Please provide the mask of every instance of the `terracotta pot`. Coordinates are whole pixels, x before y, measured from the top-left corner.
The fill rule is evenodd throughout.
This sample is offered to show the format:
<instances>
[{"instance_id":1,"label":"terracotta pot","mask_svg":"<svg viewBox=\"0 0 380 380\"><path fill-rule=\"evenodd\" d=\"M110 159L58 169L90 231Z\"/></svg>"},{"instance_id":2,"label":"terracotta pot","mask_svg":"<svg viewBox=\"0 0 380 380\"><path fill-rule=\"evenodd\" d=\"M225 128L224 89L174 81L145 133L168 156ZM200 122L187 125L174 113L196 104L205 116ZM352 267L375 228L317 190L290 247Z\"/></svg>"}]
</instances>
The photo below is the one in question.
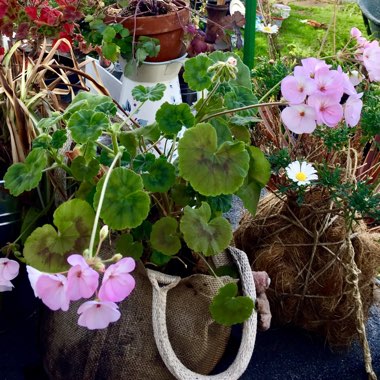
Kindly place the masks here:
<instances>
[{"instance_id":1,"label":"terracotta pot","mask_svg":"<svg viewBox=\"0 0 380 380\"><path fill-rule=\"evenodd\" d=\"M172 60L180 57L182 48L182 42L184 34L184 29L186 25L188 25L190 18L190 10L187 8L181 8L178 12L174 12L163 15L140 17L135 18L131 16L127 17L122 17L118 16L106 18L106 22L110 23L115 22L120 23L132 33L135 27L136 27L135 33L136 37L141 36L145 36L160 39L160 51L157 57L149 58L146 61L153 62L160 62Z\"/></svg>"}]
</instances>

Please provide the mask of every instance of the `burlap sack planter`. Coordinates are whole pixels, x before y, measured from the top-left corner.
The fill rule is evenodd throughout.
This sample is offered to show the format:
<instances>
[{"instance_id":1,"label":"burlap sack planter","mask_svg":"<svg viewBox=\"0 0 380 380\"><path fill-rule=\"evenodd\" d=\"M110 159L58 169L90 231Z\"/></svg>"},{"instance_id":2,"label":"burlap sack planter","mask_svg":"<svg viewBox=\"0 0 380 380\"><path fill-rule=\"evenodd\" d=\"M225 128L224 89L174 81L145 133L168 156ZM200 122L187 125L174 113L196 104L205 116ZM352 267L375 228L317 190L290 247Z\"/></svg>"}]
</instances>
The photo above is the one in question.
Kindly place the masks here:
<instances>
[{"instance_id":1,"label":"burlap sack planter","mask_svg":"<svg viewBox=\"0 0 380 380\"><path fill-rule=\"evenodd\" d=\"M255 217L245 214L234 236L236 246L246 252L255 271L266 271L272 280L267 292L274 324L296 326L317 334L324 339L329 346L335 349L348 348L355 338L363 339L362 328L368 316L368 311L373 301L373 282L380 264L380 234L370 233L364 222L355 223L348 231L343 217L333 212L329 198L317 191L306 193L305 202L300 208L295 202L271 194L262 199Z\"/></svg>"},{"instance_id":2,"label":"burlap sack planter","mask_svg":"<svg viewBox=\"0 0 380 380\"><path fill-rule=\"evenodd\" d=\"M81 302L74 303L68 312L44 310L41 323L41 333L44 367L50 379L59 380L105 380L130 379L143 380L198 379L209 378L207 374L211 372L224 353L230 333L230 328L220 325L213 321L208 309L211 300L221 286L220 279L224 284L235 280L227 276L217 279L211 276L198 274L183 279L146 269L141 265L135 269L136 288L128 298L120 304L121 318L106 329L91 331L77 324L78 317L77 310ZM236 360L226 372L211 378L230 379L238 379L247 367L254 348L257 316L255 312L244 325L242 343ZM231 253L240 271L243 294L256 298L252 274L245 253L231 247Z\"/></svg>"}]
</instances>

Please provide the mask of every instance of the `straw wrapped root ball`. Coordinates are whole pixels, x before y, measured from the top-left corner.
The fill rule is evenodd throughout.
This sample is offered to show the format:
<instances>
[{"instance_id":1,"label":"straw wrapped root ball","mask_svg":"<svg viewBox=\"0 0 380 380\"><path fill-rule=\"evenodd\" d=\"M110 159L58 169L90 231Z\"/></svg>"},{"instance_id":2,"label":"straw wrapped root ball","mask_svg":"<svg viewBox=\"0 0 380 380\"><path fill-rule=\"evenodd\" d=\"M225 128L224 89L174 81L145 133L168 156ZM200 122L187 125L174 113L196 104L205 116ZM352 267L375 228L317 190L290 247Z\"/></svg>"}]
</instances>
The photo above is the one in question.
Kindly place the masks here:
<instances>
[{"instance_id":1,"label":"straw wrapped root ball","mask_svg":"<svg viewBox=\"0 0 380 380\"><path fill-rule=\"evenodd\" d=\"M247 253L251 261L253 270L258 271L266 271L271 279L271 285L267 291L274 324L289 324L320 334L332 348L343 348L349 346L356 336L358 295L355 296L353 282L355 277L352 273L352 257L356 264L361 298L365 320L368 315L368 311L373 301L374 278L380 265L380 234L370 234L364 223L355 223L352 231L348 231L344 220L333 208L331 204L321 197L321 193L317 192L306 196L305 202L301 207L288 199L284 201L271 194L264 198L255 217L248 214L244 216L234 236L236 246Z\"/></svg>"}]
</instances>

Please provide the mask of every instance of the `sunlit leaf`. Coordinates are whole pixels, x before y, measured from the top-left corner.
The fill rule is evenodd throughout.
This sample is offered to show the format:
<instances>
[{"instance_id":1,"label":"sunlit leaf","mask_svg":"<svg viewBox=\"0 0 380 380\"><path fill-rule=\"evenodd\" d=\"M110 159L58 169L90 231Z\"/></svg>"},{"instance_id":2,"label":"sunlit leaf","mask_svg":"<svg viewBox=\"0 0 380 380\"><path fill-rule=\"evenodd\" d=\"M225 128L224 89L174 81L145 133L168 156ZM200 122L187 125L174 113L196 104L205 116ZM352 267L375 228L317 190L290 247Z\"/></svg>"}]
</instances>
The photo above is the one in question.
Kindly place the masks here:
<instances>
[{"instance_id":1,"label":"sunlit leaf","mask_svg":"<svg viewBox=\"0 0 380 380\"><path fill-rule=\"evenodd\" d=\"M132 95L134 99L141 102L150 101L156 101L161 100L163 96L166 89L166 85L161 83L157 83L156 85L151 87L147 87L140 85L137 86L132 89Z\"/></svg>"},{"instance_id":2,"label":"sunlit leaf","mask_svg":"<svg viewBox=\"0 0 380 380\"><path fill-rule=\"evenodd\" d=\"M211 196L216 196L222 194L232 194L241 186L248 172L249 166L249 155L245 148L245 144L241 142L225 142L219 146L217 144L217 134L214 128L210 124L202 123L186 131L180 140L178 146L179 160L179 170L184 179L188 180L193 188L201 194Z\"/></svg>"},{"instance_id":3,"label":"sunlit leaf","mask_svg":"<svg viewBox=\"0 0 380 380\"><path fill-rule=\"evenodd\" d=\"M189 88L195 91L201 91L207 89L211 86L212 82L211 80L212 74L208 73L208 69L214 62L204 54L201 54L197 56L189 59L185 61L184 68L185 70L183 75L184 81L188 84Z\"/></svg>"}]
</instances>

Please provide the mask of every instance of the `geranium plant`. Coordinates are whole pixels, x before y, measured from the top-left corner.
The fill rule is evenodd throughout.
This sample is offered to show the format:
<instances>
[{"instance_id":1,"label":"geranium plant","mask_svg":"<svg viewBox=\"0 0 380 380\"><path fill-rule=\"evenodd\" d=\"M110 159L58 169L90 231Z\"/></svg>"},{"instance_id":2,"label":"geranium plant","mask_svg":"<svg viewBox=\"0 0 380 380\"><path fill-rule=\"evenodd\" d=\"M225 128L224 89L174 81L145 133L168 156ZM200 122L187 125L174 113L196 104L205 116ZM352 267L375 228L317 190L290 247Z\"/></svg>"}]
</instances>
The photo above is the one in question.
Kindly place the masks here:
<instances>
[{"instance_id":1,"label":"geranium plant","mask_svg":"<svg viewBox=\"0 0 380 380\"><path fill-rule=\"evenodd\" d=\"M154 125L140 127L131 115L120 121L114 121L118 110L110 98L83 92L78 94L64 112L40 120L38 126L43 132L33 142L33 149L24 162L11 166L5 176L6 187L15 196L37 187L42 177L57 168L65 170L67 177L67 200L55 209L51 223L34 230L26 240L23 251L23 258L28 265L31 282L37 296L52 310L67 310L71 301L83 298L87 299L77 311L81 314L78 323L92 329L103 328L120 317L116 303L128 296L135 286L133 275L136 260L171 273L190 274L193 270L213 273L218 272L208 258L218 254L228 247L232 239L232 230L229 222L221 215L231 208L232 193L239 196L248 210L255 213L261 190L269 179L270 167L262 152L250 143L251 122L256 121L257 101L252 91L249 69L236 57L216 51L209 56L201 55L186 62L184 76L192 89L206 93L192 108L186 104L174 105L164 103L158 111ZM245 321L253 311L253 301L248 297L238 296L237 283L231 283L215 297L210 310L215 320L228 325ZM142 104L148 101L157 101L162 97L165 86L158 84L152 87L137 86L133 91L134 98ZM116 240L114 253L110 258L103 255L101 246L109 236ZM69 139L73 139L70 152L62 153L62 147Z\"/></svg>"},{"instance_id":2,"label":"geranium plant","mask_svg":"<svg viewBox=\"0 0 380 380\"><path fill-rule=\"evenodd\" d=\"M56 40L64 38L71 44L79 32L78 23L89 9L95 10L100 4L96 1L81 1L77 0L73 1L61 0L54 1L42 0L28 0L24 1L6 0L0 1L0 32L14 41L27 40L35 49L39 50L39 44L46 38L51 38L54 44ZM69 52L70 50L68 43L62 41L59 47L60 52Z\"/></svg>"}]
</instances>

